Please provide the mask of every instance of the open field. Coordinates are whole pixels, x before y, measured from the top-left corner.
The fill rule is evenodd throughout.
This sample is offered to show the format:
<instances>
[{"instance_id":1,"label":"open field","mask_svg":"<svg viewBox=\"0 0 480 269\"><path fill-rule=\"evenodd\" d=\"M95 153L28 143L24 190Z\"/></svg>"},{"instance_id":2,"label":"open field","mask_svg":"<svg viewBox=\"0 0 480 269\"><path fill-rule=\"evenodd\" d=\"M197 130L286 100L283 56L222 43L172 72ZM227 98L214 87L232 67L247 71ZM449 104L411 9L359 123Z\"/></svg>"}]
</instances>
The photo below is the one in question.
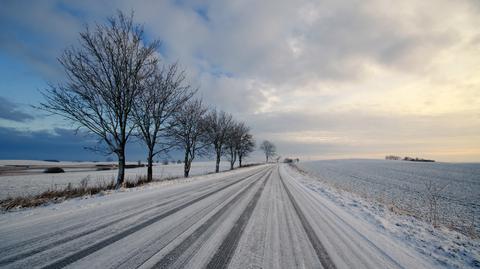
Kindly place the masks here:
<instances>
[{"instance_id":1,"label":"open field","mask_svg":"<svg viewBox=\"0 0 480 269\"><path fill-rule=\"evenodd\" d=\"M11 197L30 195L37 194L52 188L64 188L70 183L74 185L80 184L83 178L89 178L89 185L94 185L100 183L107 183L116 178L117 169L111 170L97 171L97 165L106 165L110 166L115 163L67 162L58 162L32 161L21 160L23 161L0 161L0 170L6 171L6 168L15 166L22 168L22 171L17 171L16 174L11 172L0 174L0 200ZM153 170L154 179L163 179L183 176L183 164L170 164L166 165L155 163ZM215 167L215 162L192 162L191 175L200 175L209 173L214 171ZM126 180L133 180L140 176L146 175L147 167L134 168L126 169ZM63 167L66 173L48 174L41 172L47 167ZM229 169L229 163L222 161L221 166L222 171ZM29 166L29 170L24 168ZM132 165L137 163L128 163Z\"/></svg>"},{"instance_id":2,"label":"open field","mask_svg":"<svg viewBox=\"0 0 480 269\"><path fill-rule=\"evenodd\" d=\"M321 180L341 189L354 192L366 197L391 205L405 213L426 219L430 217L431 211L430 207L431 191L427 191L429 185L438 188L438 204L437 213L441 224L466 232L473 232L480 235L480 164L470 163L424 163L397 161L371 160L328 160L326 161L315 161L298 163L298 167L305 171L314 175Z\"/></svg>"}]
</instances>

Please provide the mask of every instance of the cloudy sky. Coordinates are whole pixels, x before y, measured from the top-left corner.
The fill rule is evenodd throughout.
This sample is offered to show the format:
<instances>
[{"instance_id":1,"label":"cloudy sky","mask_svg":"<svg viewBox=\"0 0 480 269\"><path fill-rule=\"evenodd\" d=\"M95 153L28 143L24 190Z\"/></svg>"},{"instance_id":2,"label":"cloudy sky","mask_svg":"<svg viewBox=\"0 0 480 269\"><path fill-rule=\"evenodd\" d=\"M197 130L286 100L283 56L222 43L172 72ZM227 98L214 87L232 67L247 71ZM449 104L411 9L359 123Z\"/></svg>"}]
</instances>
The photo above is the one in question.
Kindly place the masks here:
<instances>
[{"instance_id":1,"label":"cloudy sky","mask_svg":"<svg viewBox=\"0 0 480 269\"><path fill-rule=\"evenodd\" d=\"M248 122L257 140L269 139L277 145L279 153L284 156L297 156L304 159L359 158L381 158L387 154L410 155L446 161L480 161L480 0L387 1L383 0L342 1L276 0L256 1L252 0L230 1L32 1L6 0L0 6L0 158L73 159L96 158L82 148L93 140L82 134L75 135L70 124L30 108L42 100L40 92L48 83L60 81L65 77L56 60L64 48L77 43L78 33L87 24L102 23L118 9L128 12L134 9L136 22L144 24L148 39L162 39L161 54L165 62L179 61L186 70L193 84L201 87L201 96L209 103L234 114L238 118ZM135 148L130 158L137 159L142 154Z\"/></svg>"}]
</instances>

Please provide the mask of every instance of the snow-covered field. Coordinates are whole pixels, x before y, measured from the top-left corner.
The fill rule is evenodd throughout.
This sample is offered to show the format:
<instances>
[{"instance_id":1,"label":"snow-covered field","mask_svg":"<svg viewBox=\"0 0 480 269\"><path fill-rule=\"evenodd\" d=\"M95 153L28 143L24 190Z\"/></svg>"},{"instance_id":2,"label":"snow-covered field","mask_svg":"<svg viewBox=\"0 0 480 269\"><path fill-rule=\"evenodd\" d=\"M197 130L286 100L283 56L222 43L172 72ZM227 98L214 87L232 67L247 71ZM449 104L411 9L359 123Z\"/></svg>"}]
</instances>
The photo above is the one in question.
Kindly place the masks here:
<instances>
[{"instance_id":1,"label":"snow-covered field","mask_svg":"<svg viewBox=\"0 0 480 269\"><path fill-rule=\"evenodd\" d=\"M117 170L93 171L71 171L75 169L66 169L67 173L51 174L13 175L0 176L0 200L10 197L22 196L36 194L54 188L64 188L70 183L74 185L79 184L82 179L88 178L89 185L101 183L107 183L116 178ZM183 176L183 164L170 164L166 165L160 164L154 164L153 174L156 179L176 177ZM81 166L96 164L108 164L106 163L89 163L83 162L79 163L71 162L61 162L57 163L53 162L35 161L0 161L0 165L33 165L68 166L76 165ZM207 162L193 162L190 175L200 175L209 173L215 170L215 162L205 161ZM146 175L146 167L126 169L126 180L133 180L139 176ZM229 169L229 162L221 162L221 171Z\"/></svg>"},{"instance_id":2,"label":"snow-covered field","mask_svg":"<svg viewBox=\"0 0 480 269\"><path fill-rule=\"evenodd\" d=\"M427 189L429 182L439 188L446 187L439 192L438 209L438 215L442 224L466 232L474 232L480 236L480 163L428 163L376 160L327 160L323 161L300 162L298 167L334 187L356 193L366 198L392 205L406 213L426 219L430 211L428 202L431 196Z\"/></svg>"}]
</instances>

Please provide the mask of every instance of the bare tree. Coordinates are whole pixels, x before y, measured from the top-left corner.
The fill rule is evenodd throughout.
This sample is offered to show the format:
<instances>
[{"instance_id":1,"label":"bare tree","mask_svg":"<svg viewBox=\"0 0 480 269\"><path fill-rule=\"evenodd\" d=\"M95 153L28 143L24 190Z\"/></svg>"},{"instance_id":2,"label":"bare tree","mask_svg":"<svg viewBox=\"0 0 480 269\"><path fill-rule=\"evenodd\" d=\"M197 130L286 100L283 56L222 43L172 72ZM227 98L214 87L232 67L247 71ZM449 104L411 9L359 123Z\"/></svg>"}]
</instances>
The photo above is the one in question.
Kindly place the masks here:
<instances>
[{"instance_id":1,"label":"bare tree","mask_svg":"<svg viewBox=\"0 0 480 269\"><path fill-rule=\"evenodd\" d=\"M159 45L159 41L147 42L144 38L143 26L133 23L133 13L128 17L119 11L117 16L109 18L107 25L97 25L93 31L87 26L85 31L81 33L78 48L72 47L65 50L59 61L67 75L66 82L56 85L52 85L43 94L46 100L39 107L54 114L60 115L76 124L79 129L84 128L97 136L106 147L102 150L107 153L115 153L118 158L118 173L116 187L120 187L124 181L125 167L125 146L135 127L131 119L134 101L141 91L141 85L154 74L158 60L155 53Z\"/></svg>"},{"instance_id":2,"label":"bare tree","mask_svg":"<svg viewBox=\"0 0 480 269\"><path fill-rule=\"evenodd\" d=\"M260 146L260 151L261 149L264 153L266 158L266 162L268 163L269 159L270 158L276 155L276 148L274 144L267 140L264 140Z\"/></svg>"},{"instance_id":3,"label":"bare tree","mask_svg":"<svg viewBox=\"0 0 480 269\"><path fill-rule=\"evenodd\" d=\"M230 169L233 169L235 163L238 158L239 162L239 166L242 167L242 158L246 157L249 153L253 151L255 147L255 143L251 134L249 128L245 123L241 122L236 123L234 122L231 126L228 131L227 139L224 148L224 153L227 157L230 163Z\"/></svg>"},{"instance_id":4,"label":"bare tree","mask_svg":"<svg viewBox=\"0 0 480 269\"><path fill-rule=\"evenodd\" d=\"M168 129L168 135L177 148L184 150L184 176L188 177L193 159L198 155L203 153L203 149L207 146L202 140L202 136L204 132L204 119L207 109L205 108L200 100L190 100L174 115L174 122Z\"/></svg>"},{"instance_id":5,"label":"bare tree","mask_svg":"<svg viewBox=\"0 0 480 269\"><path fill-rule=\"evenodd\" d=\"M244 128L246 128L244 124L245 123L240 123L234 122L233 119L230 125L227 129L227 133L224 145L224 151L223 149L224 154L227 158L230 163L230 170L234 170L234 165L236 161L237 157L237 149L239 148L241 140L242 133Z\"/></svg>"},{"instance_id":6,"label":"bare tree","mask_svg":"<svg viewBox=\"0 0 480 269\"><path fill-rule=\"evenodd\" d=\"M175 113L179 111L184 104L192 97L195 92L189 85L185 83L185 76L183 71L179 71L177 63L165 66L160 70L158 70L153 79L148 82L140 96L136 98L133 113L135 122L138 128L138 135L143 143L145 144L148 150L147 157L147 180L151 181L153 177L153 173L152 169L154 156L162 152L166 152L173 146L167 138L166 130L172 124Z\"/></svg>"},{"instance_id":7,"label":"bare tree","mask_svg":"<svg viewBox=\"0 0 480 269\"><path fill-rule=\"evenodd\" d=\"M239 167L242 167L242 162L243 158L247 157L249 154L255 150L255 142L252 135L251 136L250 131L248 127L247 126L243 133L240 140L240 143L237 149L237 153L239 162Z\"/></svg>"},{"instance_id":8,"label":"bare tree","mask_svg":"<svg viewBox=\"0 0 480 269\"><path fill-rule=\"evenodd\" d=\"M227 138L228 131L232 124L232 116L224 111L217 111L216 109L212 109L207 115L205 119L205 141L212 146L215 152L216 156L216 167L215 172L218 173L219 171L219 167L224 148L225 143Z\"/></svg>"}]
</instances>

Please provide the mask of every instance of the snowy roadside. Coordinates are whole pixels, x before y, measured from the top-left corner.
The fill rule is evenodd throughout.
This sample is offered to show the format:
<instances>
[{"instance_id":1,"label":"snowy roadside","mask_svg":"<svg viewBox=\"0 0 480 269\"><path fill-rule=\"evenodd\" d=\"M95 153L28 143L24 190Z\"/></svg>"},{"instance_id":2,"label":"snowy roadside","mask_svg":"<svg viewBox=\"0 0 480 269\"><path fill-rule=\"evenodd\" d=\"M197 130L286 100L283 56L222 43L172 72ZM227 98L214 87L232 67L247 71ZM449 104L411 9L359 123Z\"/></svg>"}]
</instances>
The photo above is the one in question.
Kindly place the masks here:
<instances>
[{"instance_id":1,"label":"snowy roadside","mask_svg":"<svg viewBox=\"0 0 480 269\"><path fill-rule=\"evenodd\" d=\"M7 211L0 211L0 226L12 220L16 220L23 217L34 215L42 216L44 214L48 214L59 211L67 212L76 209L86 209L97 206L101 204L114 203L119 200L125 200L134 199L138 196L154 194L161 190L162 192L174 188L180 187L188 183L197 184L202 184L206 182L218 180L218 179L227 175L235 175L239 173L253 171L261 166L249 166L247 167L237 168L233 170L223 171L219 173L210 173L201 175L197 175L186 178L184 177L168 180L154 181L146 184L131 188L122 188L118 190L106 190L94 195L84 195L79 197L62 200L59 202L52 201L36 207L17 208Z\"/></svg>"},{"instance_id":2,"label":"snowy roadside","mask_svg":"<svg viewBox=\"0 0 480 269\"><path fill-rule=\"evenodd\" d=\"M468 237L460 233L444 227L434 228L432 225L411 216L398 214L392 211L385 205L375 201L370 201L363 198L358 195L338 189L319 179L312 175L300 171L288 165L288 172L293 175L298 181L311 190L327 198L336 204L340 206L357 218L372 224L378 232L390 237L392 237L420 253L440 267L449 268L480 268L480 239Z\"/></svg>"},{"instance_id":3,"label":"snowy roadside","mask_svg":"<svg viewBox=\"0 0 480 269\"><path fill-rule=\"evenodd\" d=\"M62 189L67 187L69 183L75 186L79 185L83 179L88 179L88 186L94 186L101 184L107 184L116 178L117 170L107 170L105 171L90 171L70 172L55 174L14 175L0 176L0 200L12 197L35 195L53 189ZM153 169L153 176L157 179L161 179L183 177L183 164L172 164L166 165L158 164L154 164ZM191 176L202 175L213 172L215 167L215 162L211 161L205 161L203 162L193 162L190 173ZM126 169L125 181L134 181L140 177L145 176L147 171L144 166L139 168ZM220 164L220 171L227 171L230 164L223 160ZM71 162L61 162L56 164L60 167L71 164ZM33 162L34 164L40 161L17 161L20 163L28 163ZM0 161L0 166L4 163L10 163L7 161Z\"/></svg>"}]
</instances>

